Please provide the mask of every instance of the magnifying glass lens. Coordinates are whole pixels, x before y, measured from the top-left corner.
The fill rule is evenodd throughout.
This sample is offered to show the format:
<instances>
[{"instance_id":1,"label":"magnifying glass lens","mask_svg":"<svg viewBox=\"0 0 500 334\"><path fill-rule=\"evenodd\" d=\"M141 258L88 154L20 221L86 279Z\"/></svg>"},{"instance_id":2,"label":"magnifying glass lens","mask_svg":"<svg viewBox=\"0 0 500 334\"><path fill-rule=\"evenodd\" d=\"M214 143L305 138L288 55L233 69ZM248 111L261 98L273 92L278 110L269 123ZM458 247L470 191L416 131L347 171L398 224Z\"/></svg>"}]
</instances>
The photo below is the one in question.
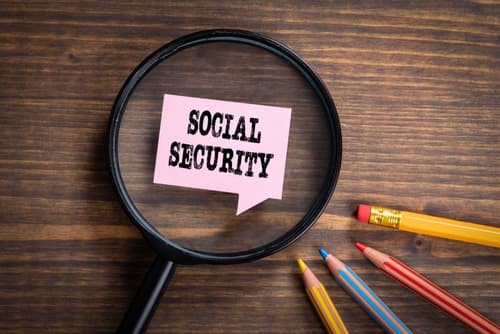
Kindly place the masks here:
<instances>
[{"instance_id":1,"label":"magnifying glass lens","mask_svg":"<svg viewBox=\"0 0 500 334\"><path fill-rule=\"evenodd\" d=\"M329 120L319 97L299 71L282 58L260 47L235 42L215 41L186 48L165 59L152 69L136 86L129 99L120 125L118 146L119 166L125 188L135 206L148 223L166 238L183 247L202 252L217 253L242 252L268 244L289 231L304 217L316 199L327 178L332 157L331 138ZM153 177L164 94L169 94L290 108L292 112L282 199L270 199L237 216L236 211L238 198L236 194L164 185L153 183Z\"/></svg>"}]
</instances>

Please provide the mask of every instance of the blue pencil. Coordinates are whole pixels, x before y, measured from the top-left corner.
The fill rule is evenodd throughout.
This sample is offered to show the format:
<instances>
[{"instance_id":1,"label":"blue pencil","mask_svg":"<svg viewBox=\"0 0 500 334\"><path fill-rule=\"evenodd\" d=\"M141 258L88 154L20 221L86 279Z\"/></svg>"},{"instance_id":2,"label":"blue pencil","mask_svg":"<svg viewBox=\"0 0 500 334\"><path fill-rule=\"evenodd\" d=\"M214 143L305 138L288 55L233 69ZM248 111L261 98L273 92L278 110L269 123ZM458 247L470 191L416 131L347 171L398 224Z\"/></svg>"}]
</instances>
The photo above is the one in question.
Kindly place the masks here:
<instances>
[{"instance_id":1,"label":"blue pencil","mask_svg":"<svg viewBox=\"0 0 500 334\"><path fill-rule=\"evenodd\" d=\"M337 281L365 310L387 333L401 334L408 333L412 333L408 328L375 294L359 277L355 272L350 268L338 259L322 248L319 250L330 271Z\"/></svg>"}]
</instances>

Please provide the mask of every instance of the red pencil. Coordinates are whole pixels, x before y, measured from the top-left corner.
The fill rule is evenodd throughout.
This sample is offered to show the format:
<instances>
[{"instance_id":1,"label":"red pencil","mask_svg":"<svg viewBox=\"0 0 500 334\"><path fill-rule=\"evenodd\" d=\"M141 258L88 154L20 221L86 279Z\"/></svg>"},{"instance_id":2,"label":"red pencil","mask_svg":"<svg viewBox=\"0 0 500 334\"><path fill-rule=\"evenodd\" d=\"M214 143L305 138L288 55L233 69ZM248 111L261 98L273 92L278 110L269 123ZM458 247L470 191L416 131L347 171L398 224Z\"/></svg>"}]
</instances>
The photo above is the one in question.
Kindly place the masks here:
<instances>
[{"instance_id":1,"label":"red pencil","mask_svg":"<svg viewBox=\"0 0 500 334\"><path fill-rule=\"evenodd\" d=\"M498 326L490 320L446 291L441 288L395 258L359 243L355 243L356 247L377 267L393 278L421 296L428 301L471 328L478 333L499 334L500 330Z\"/></svg>"}]
</instances>

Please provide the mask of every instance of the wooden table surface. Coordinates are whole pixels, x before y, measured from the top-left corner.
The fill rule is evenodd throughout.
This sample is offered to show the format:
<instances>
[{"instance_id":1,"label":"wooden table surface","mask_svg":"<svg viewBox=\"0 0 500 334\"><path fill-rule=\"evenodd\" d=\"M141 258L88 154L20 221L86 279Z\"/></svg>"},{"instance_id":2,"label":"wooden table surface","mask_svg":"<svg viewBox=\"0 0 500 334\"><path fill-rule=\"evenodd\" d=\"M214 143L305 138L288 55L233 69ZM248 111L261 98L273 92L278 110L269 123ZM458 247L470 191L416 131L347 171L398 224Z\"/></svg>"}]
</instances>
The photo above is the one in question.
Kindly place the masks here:
<instances>
[{"instance_id":1,"label":"wooden table surface","mask_svg":"<svg viewBox=\"0 0 500 334\"><path fill-rule=\"evenodd\" d=\"M285 1L107 2L31 2L1 1L0 8L0 333L104 333L114 332L155 254L127 219L115 196L105 162L105 130L113 101L125 79L142 59L162 45L181 35L204 29L235 28L256 31L282 41L306 59L322 77L335 101L342 124L343 160L338 185L324 215L304 237L284 251L253 263L225 266L179 266L149 328L149 333L324 333L323 327L306 297L295 260L302 256L325 284L351 333L381 333L380 327L332 280L317 253L318 246L327 247L354 269L415 333L469 333L468 329L379 272L351 244L357 240L393 254L494 321L500 323L500 257L497 249L358 224L352 216L357 204L366 202L500 227L500 3L480 1Z\"/></svg>"}]
</instances>

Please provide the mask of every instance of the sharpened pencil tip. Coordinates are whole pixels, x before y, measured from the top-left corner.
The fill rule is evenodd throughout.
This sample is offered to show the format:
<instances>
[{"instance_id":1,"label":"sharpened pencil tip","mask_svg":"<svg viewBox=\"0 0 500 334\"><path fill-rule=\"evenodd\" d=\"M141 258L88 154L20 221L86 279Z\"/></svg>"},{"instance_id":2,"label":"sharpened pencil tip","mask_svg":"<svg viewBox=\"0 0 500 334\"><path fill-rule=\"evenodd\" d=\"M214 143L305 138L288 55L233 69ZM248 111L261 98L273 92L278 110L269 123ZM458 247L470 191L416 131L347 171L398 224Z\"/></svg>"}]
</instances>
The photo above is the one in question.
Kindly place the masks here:
<instances>
[{"instance_id":1,"label":"sharpened pencil tip","mask_svg":"<svg viewBox=\"0 0 500 334\"><path fill-rule=\"evenodd\" d=\"M307 266L304 261L300 258L296 260L298 261L297 262L300 269L302 273L307 269Z\"/></svg>"},{"instance_id":2,"label":"sharpened pencil tip","mask_svg":"<svg viewBox=\"0 0 500 334\"><path fill-rule=\"evenodd\" d=\"M319 252L323 259L327 259L326 258L329 254L325 249L321 248L320 247Z\"/></svg>"},{"instance_id":3,"label":"sharpened pencil tip","mask_svg":"<svg viewBox=\"0 0 500 334\"><path fill-rule=\"evenodd\" d=\"M367 247L367 246L361 243L357 242L355 242L355 246L362 252L364 252L364 251Z\"/></svg>"}]
</instances>

